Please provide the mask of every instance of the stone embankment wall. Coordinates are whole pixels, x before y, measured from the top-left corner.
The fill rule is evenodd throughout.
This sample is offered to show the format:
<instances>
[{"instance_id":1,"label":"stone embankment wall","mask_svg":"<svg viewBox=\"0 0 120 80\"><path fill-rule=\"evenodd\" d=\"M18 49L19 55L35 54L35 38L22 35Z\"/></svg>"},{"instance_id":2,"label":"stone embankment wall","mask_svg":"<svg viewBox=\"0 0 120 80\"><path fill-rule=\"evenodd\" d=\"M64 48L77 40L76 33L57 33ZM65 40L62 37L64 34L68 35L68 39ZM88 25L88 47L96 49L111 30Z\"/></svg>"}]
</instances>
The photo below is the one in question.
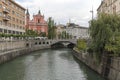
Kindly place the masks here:
<instances>
[{"instance_id":1,"label":"stone embankment wall","mask_svg":"<svg viewBox=\"0 0 120 80\"><path fill-rule=\"evenodd\" d=\"M26 41L22 40L19 40L15 41L0 41L0 51L6 51L14 49L17 49L25 47L25 45Z\"/></svg>"},{"instance_id":2,"label":"stone embankment wall","mask_svg":"<svg viewBox=\"0 0 120 80\"><path fill-rule=\"evenodd\" d=\"M30 52L36 51L42 49L46 49L50 48L50 45L48 41L47 42L43 41L34 40L24 41L26 40L22 41L4 41L0 42L0 64L13 59L17 57L22 55L32 53Z\"/></svg>"},{"instance_id":3,"label":"stone embankment wall","mask_svg":"<svg viewBox=\"0 0 120 80\"><path fill-rule=\"evenodd\" d=\"M75 53L73 55L78 58L78 59L84 63L92 69L98 73L102 76L106 78L104 79L111 80L120 80L120 57L111 57L106 59L106 56L105 59L107 60L103 60L100 64L96 64L95 59L92 57L94 56L92 56L88 53L82 53L75 49L74 48Z\"/></svg>"},{"instance_id":4,"label":"stone embankment wall","mask_svg":"<svg viewBox=\"0 0 120 80\"><path fill-rule=\"evenodd\" d=\"M75 49L74 48L75 53L73 55L78 58L78 59L84 63L92 69L99 73L100 75L102 71L101 69L102 67L102 64L98 65L99 64L96 64L95 60L91 55L91 54L86 53L82 53Z\"/></svg>"},{"instance_id":5,"label":"stone embankment wall","mask_svg":"<svg viewBox=\"0 0 120 80\"><path fill-rule=\"evenodd\" d=\"M111 58L111 65L109 67L110 71L109 72L108 79L111 80L120 80L120 57L115 57Z\"/></svg>"}]
</instances>

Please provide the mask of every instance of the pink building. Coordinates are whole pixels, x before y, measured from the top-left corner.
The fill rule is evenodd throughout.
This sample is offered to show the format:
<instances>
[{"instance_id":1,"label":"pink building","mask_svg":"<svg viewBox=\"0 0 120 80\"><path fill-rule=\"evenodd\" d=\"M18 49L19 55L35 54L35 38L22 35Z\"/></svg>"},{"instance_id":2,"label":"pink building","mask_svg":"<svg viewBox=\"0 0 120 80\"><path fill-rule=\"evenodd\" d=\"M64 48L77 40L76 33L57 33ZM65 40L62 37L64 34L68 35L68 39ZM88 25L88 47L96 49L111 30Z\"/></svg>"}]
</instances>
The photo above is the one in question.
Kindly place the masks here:
<instances>
[{"instance_id":1,"label":"pink building","mask_svg":"<svg viewBox=\"0 0 120 80\"><path fill-rule=\"evenodd\" d=\"M44 19L44 15L41 15L40 9L38 13L39 14L33 15L33 19L31 21L30 19L30 15L28 10L27 8L26 17L26 29L33 30L33 31L37 31L38 33L45 32L47 35L48 33L48 27L47 23Z\"/></svg>"}]
</instances>

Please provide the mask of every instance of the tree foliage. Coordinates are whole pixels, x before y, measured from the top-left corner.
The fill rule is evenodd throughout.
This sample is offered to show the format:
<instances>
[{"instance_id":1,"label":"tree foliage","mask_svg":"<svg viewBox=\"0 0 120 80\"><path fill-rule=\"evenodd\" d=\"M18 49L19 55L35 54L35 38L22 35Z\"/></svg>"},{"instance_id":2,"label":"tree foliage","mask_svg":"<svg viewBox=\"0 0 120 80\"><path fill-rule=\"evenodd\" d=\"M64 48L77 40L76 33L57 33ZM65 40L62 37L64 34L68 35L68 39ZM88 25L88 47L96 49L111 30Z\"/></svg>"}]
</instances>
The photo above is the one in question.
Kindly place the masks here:
<instances>
[{"instance_id":1,"label":"tree foliage","mask_svg":"<svg viewBox=\"0 0 120 80\"><path fill-rule=\"evenodd\" d=\"M120 50L120 32L119 34L120 30L120 16L111 14L103 14L99 15L97 19L91 21L90 23L90 27L89 31L91 38L92 41L90 46L94 52L101 53L103 53L105 51L109 51L115 53L119 53L118 50Z\"/></svg>"},{"instance_id":2,"label":"tree foliage","mask_svg":"<svg viewBox=\"0 0 120 80\"><path fill-rule=\"evenodd\" d=\"M58 33L58 38L61 39L71 39L72 37L72 35L71 35L65 31L62 31L59 35Z\"/></svg>"},{"instance_id":3,"label":"tree foliage","mask_svg":"<svg viewBox=\"0 0 120 80\"><path fill-rule=\"evenodd\" d=\"M36 31L30 30L26 30L26 31L25 35L29 35L27 36L31 37L34 36L32 37L38 36L38 33Z\"/></svg>"},{"instance_id":4,"label":"tree foliage","mask_svg":"<svg viewBox=\"0 0 120 80\"><path fill-rule=\"evenodd\" d=\"M56 30L55 32L56 24L54 22L54 20L52 20L51 16L48 20L48 39L52 39L56 38Z\"/></svg>"},{"instance_id":5,"label":"tree foliage","mask_svg":"<svg viewBox=\"0 0 120 80\"><path fill-rule=\"evenodd\" d=\"M87 46L86 41L83 39L78 39L77 44L77 48L80 50L86 50Z\"/></svg>"},{"instance_id":6,"label":"tree foliage","mask_svg":"<svg viewBox=\"0 0 120 80\"><path fill-rule=\"evenodd\" d=\"M40 35L42 37L46 37L46 33L45 32L41 32Z\"/></svg>"},{"instance_id":7,"label":"tree foliage","mask_svg":"<svg viewBox=\"0 0 120 80\"><path fill-rule=\"evenodd\" d=\"M110 38L108 42L106 43L105 48L106 50L110 52L116 54L114 55L118 55L120 52L120 32L116 33L115 31L114 36L115 37Z\"/></svg>"}]
</instances>

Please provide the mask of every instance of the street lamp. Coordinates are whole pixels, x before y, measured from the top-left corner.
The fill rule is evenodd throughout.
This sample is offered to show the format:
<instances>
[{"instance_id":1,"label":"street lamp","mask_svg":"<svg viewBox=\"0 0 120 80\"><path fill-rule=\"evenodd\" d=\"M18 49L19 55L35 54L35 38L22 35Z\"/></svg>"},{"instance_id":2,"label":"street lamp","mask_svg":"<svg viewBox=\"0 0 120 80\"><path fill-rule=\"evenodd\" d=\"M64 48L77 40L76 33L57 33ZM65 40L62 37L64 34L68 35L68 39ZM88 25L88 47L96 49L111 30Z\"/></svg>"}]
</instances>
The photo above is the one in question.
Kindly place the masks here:
<instances>
[{"instance_id":1,"label":"street lamp","mask_svg":"<svg viewBox=\"0 0 120 80\"><path fill-rule=\"evenodd\" d=\"M89 11L92 13L92 21L93 19L93 14L94 14L93 10Z\"/></svg>"},{"instance_id":2,"label":"street lamp","mask_svg":"<svg viewBox=\"0 0 120 80\"><path fill-rule=\"evenodd\" d=\"M90 11L92 14L92 21L94 17L93 5L93 0L92 1L92 10Z\"/></svg>"}]
</instances>

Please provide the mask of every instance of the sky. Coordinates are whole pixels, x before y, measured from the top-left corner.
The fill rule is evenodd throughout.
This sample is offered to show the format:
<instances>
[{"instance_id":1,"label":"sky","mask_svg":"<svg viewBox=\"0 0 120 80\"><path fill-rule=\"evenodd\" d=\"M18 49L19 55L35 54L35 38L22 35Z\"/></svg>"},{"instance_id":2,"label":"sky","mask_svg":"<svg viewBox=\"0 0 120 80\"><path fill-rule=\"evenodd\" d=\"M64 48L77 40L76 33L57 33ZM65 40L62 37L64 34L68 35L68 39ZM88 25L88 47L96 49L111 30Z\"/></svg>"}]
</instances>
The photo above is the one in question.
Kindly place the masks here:
<instances>
[{"instance_id":1,"label":"sky","mask_svg":"<svg viewBox=\"0 0 120 80\"><path fill-rule=\"evenodd\" d=\"M89 26L88 21L92 19L92 14L89 12L92 10L92 6L93 4L94 17L96 17L96 13L97 13L96 11L99 6L101 2L101 0L14 0L18 3L27 9L28 7L29 11L29 12L31 16L31 19L33 14L37 14L39 9L41 11L41 15L42 13L45 17L45 21L46 20L50 17L52 17L57 24L65 24L69 22L69 21L73 23L79 24L81 26L87 27Z\"/></svg>"}]
</instances>

